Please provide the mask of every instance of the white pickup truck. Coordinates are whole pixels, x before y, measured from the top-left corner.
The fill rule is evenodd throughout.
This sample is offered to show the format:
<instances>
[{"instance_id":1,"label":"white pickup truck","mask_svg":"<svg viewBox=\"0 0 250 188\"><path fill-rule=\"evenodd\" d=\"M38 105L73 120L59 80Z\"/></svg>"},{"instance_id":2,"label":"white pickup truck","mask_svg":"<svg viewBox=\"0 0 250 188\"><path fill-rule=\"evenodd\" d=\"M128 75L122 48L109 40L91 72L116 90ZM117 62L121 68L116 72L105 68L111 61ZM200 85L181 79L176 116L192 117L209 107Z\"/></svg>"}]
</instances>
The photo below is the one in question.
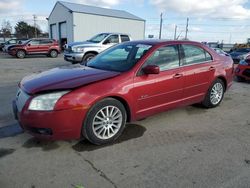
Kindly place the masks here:
<instances>
[{"instance_id":1,"label":"white pickup truck","mask_svg":"<svg viewBox=\"0 0 250 188\"><path fill-rule=\"evenodd\" d=\"M114 45L120 43L124 42L129 41L131 40L130 36L126 34L116 33L101 33L84 42L75 42L70 44L66 46L64 53L64 59L73 63L79 63L83 62L85 63L101 52Z\"/></svg>"}]
</instances>

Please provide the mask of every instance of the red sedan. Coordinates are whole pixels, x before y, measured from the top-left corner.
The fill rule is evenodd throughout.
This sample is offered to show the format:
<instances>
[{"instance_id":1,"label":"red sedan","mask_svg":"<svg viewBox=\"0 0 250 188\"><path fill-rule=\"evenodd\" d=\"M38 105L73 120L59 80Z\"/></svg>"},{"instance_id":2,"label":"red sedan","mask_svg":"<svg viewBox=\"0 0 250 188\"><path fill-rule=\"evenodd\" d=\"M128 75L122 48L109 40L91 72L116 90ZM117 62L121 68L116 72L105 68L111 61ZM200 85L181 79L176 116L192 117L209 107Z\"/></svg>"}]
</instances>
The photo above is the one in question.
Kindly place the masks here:
<instances>
[{"instance_id":1,"label":"red sedan","mask_svg":"<svg viewBox=\"0 0 250 188\"><path fill-rule=\"evenodd\" d=\"M218 106L222 101L225 91L231 86L233 78L233 63L232 59L226 56L221 56L211 49L197 42L183 41L158 41L150 40L148 41L137 41L127 42L108 49L88 62L87 66L77 65L69 67L64 67L52 69L39 74L26 77L20 83L16 98L13 102L13 108L17 119L22 127L33 135L40 138L54 139L77 139L84 137L94 144L105 144L113 141L121 135L126 123L126 122L138 120L169 109L196 103L200 103L209 108Z\"/></svg>"},{"instance_id":2,"label":"red sedan","mask_svg":"<svg viewBox=\"0 0 250 188\"><path fill-rule=\"evenodd\" d=\"M250 80L250 56L248 56L243 60L241 60L239 64L235 70L235 74L238 81L240 82L248 80Z\"/></svg>"}]
</instances>

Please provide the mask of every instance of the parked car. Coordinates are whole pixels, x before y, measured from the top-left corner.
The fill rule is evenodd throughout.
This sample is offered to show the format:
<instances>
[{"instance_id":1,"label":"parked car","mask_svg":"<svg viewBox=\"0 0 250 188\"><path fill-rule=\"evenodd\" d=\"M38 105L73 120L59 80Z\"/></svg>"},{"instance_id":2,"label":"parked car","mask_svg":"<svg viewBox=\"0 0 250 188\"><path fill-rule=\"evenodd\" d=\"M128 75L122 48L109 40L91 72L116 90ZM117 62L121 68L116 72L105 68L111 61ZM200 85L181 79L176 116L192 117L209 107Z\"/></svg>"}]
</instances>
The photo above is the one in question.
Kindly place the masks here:
<instances>
[{"instance_id":1,"label":"parked car","mask_svg":"<svg viewBox=\"0 0 250 188\"><path fill-rule=\"evenodd\" d=\"M211 48L214 49L218 54L226 56L230 56L230 55L221 49L219 48Z\"/></svg>"},{"instance_id":2,"label":"parked car","mask_svg":"<svg viewBox=\"0 0 250 188\"><path fill-rule=\"evenodd\" d=\"M0 51L3 51L3 49L5 42L4 40L0 40Z\"/></svg>"},{"instance_id":3,"label":"parked car","mask_svg":"<svg viewBox=\"0 0 250 188\"><path fill-rule=\"evenodd\" d=\"M238 64L242 58L243 60L245 56L249 53L250 53L250 48L241 48L243 49L239 49L232 52L230 54L234 62L234 63Z\"/></svg>"},{"instance_id":4,"label":"parked car","mask_svg":"<svg viewBox=\"0 0 250 188\"><path fill-rule=\"evenodd\" d=\"M238 81L241 82L248 80L250 80L250 55L245 58L246 59L241 60L239 64L235 70L235 74Z\"/></svg>"},{"instance_id":5,"label":"parked car","mask_svg":"<svg viewBox=\"0 0 250 188\"><path fill-rule=\"evenodd\" d=\"M52 39L31 39L22 44L12 46L8 51L9 54L18 58L23 58L27 55L34 55L43 54L49 56L53 58L56 58L60 52L60 48L58 43L56 40Z\"/></svg>"},{"instance_id":6,"label":"parked car","mask_svg":"<svg viewBox=\"0 0 250 188\"><path fill-rule=\"evenodd\" d=\"M110 48L89 61L86 66L80 65L73 65L70 67L63 67L57 68L24 78L19 85L19 89L13 104L14 113L22 128L26 130L36 137L56 140L59 139L77 139L84 137L94 144L104 144L112 142L120 136L125 126L126 122L138 120L173 108L196 103L200 103L209 109L218 106L222 101L224 94L232 84L233 76L233 60L229 57L220 55L210 48L200 43L188 41L167 41L149 40L147 41L133 41L120 44Z\"/></svg>"},{"instance_id":7,"label":"parked car","mask_svg":"<svg viewBox=\"0 0 250 188\"><path fill-rule=\"evenodd\" d=\"M4 52L8 52L8 48L12 46L17 44L21 44L28 40L29 39L24 38L18 39L14 38L16 39L11 39L7 41L4 43L2 48Z\"/></svg>"},{"instance_id":8,"label":"parked car","mask_svg":"<svg viewBox=\"0 0 250 188\"><path fill-rule=\"evenodd\" d=\"M110 47L116 44L123 42L129 41L131 40L130 36L126 34L112 33L101 33L88 40L84 42L76 42L69 44L66 48L64 52L64 59L73 63L79 63L83 62L85 63L101 52Z\"/></svg>"}]
</instances>

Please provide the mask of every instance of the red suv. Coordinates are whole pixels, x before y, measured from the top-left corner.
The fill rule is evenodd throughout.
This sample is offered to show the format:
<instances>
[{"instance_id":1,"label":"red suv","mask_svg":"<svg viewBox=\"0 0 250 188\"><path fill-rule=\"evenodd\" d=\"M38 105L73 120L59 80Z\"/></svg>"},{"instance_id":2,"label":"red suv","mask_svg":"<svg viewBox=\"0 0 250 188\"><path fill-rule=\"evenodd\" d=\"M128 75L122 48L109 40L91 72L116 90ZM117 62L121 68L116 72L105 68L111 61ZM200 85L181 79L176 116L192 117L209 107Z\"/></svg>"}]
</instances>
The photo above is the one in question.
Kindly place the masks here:
<instances>
[{"instance_id":1,"label":"red suv","mask_svg":"<svg viewBox=\"0 0 250 188\"><path fill-rule=\"evenodd\" d=\"M135 41L123 43L110 48L89 61L86 66L81 65L57 68L24 78L19 85L19 89L13 104L14 113L20 124L23 128L35 136L40 138L55 139L78 139L83 136L91 142L95 144L105 144L113 141L120 136L125 126L126 122L138 120L163 111L182 106L200 103L208 108L216 107L221 103L225 91L231 86L233 78L233 60L229 57L220 55L213 50L206 46L196 42L184 41L151 41Z\"/></svg>"},{"instance_id":2,"label":"red suv","mask_svg":"<svg viewBox=\"0 0 250 188\"><path fill-rule=\"evenodd\" d=\"M18 58L23 58L27 55L34 55L43 54L51 57L54 58L58 56L58 53L60 53L60 49L59 45L57 41L52 39L31 39L26 42L22 44L10 46L7 53Z\"/></svg>"}]
</instances>

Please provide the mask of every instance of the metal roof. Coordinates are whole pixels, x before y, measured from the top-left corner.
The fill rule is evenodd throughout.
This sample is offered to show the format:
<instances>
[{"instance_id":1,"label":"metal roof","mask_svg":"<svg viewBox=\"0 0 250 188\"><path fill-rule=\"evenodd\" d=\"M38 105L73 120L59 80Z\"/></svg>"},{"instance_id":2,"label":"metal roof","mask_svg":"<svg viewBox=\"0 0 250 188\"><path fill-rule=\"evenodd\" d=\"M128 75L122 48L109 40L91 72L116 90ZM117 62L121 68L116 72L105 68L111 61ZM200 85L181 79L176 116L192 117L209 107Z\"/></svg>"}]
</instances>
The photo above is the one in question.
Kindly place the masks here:
<instances>
[{"instance_id":1,"label":"metal roof","mask_svg":"<svg viewBox=\"0 0 250 188\"><path fill-rule=\"evenodd\" d=\"M86 5L73 3L61 1L56 2L59 3L65 7L66 8L73 12L83 13L97 15L112 17L120 18L137 20L141 21L145 21L145 20L127 12L122 10L118 10L105 8L98 7Z\"/></svg>"}]
</instances>

